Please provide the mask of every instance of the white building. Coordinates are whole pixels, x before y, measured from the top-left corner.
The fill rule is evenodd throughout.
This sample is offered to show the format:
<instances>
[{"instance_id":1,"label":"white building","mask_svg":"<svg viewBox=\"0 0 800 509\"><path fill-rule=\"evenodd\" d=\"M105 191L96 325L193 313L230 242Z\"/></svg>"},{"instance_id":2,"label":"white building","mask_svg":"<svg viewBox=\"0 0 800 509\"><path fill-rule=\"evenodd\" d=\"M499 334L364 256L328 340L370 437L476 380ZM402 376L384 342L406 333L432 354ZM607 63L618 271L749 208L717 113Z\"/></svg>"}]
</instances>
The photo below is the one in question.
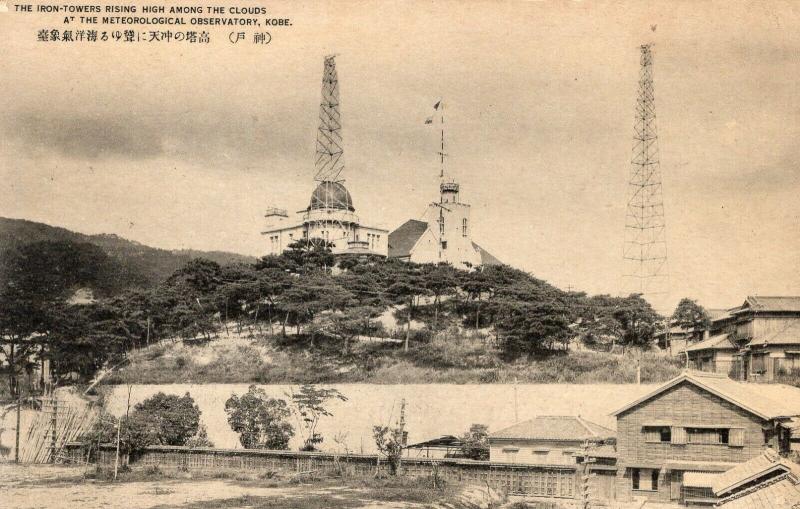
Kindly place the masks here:
<instances>
[{"instance_id":1,"label":"white building","mask_svg":"<svg viewBox=\"0 0 800 509\"><path fill-rule=\"evenodd\" d=\"M323 181L313 191L309 205L305 210L299 212L291 220L285 210L271 209L267 211L268 227L263 233L268 239L268 253L278 255L294 242L303 239L323 239L333 244L332 250L333 254L370 254L386 256L388 249L388 230L362 224L355 212L351 195L341 182Z\"/></svg>"},{"instance_id":2,"label":"white building","mask_svg":"<svg viewBox=\"0 0 800 509\"><path fill-rule=\"evenodd\" d=\"M470 205L459 201L459 183L448 181L440 184L440 201L429 204L421 220L409 220L388 235L388 256L417 263L434 263L445 262L462 269L482 265L501 264L501 262L472 241L471 228Z\"/></svg>"},{"instance_id":3,"label":"white building","mask_svg":"<svg viewBox=\"0 0 800 509\"><path fill-rule=\"evenodd\" d=\"M333 56L327 56L324 62L315 165L317 186L312 193L309 205L290 219L285 209L269 208L265 216L268 221L267 229L261 233L267 238L268 253L278 255L294 242L304 239L322 239L332 244L332 253L337 254L367 254L387 256L388 248L388 230L362 224L355 212L353 201L340 176L344 169L341 113L340 115L338 76Z\"/></svg>"}]
</instances>

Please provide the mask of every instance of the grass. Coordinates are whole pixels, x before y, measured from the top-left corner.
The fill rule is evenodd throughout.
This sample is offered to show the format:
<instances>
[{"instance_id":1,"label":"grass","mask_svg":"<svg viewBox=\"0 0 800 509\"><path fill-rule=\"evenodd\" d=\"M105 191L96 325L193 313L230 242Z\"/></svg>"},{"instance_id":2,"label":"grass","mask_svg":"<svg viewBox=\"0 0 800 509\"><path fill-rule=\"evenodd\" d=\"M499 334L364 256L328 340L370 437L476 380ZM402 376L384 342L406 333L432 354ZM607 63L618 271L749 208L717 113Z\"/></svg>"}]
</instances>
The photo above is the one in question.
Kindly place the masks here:
<instances>
[{"instance_id":1,"label":"grass","mask_svg":"<svg viewBox=\"0 0 800 509\"><path fill-rule=\"evenodd\" d=\"M131 354L129 364L110 376L107 382L112 384L221 383L252 383L271 384L294 383L362 383L397 384L416 383L509 383L515 380L522 383L632 383L636 381L636 362L640 363L643 384L663 382L677 375L681 368L680 362L658 352L630 351L623 355L591 351L557 352L509 362L504 361L498 348L486 338L479 335L458 336L454 330L439 333L426 342L412 342L409 352L404 352L401 345L382 343L355 344L349 353L343 354L340 341L316 338L312 347L310 338L304 336L227 338L223 335L219 340L202 345L186 345L179 343L155 346Z\"/></svg>"}]
</instances>

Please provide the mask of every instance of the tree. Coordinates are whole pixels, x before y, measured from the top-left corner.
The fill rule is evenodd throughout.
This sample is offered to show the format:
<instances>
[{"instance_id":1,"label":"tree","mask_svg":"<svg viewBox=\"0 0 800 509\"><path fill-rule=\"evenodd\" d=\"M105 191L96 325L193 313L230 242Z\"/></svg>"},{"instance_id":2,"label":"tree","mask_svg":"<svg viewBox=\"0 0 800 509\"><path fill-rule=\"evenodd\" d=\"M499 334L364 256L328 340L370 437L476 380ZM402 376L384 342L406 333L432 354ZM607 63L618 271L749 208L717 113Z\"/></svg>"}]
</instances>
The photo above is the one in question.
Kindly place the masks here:
<instances>
[{"instance_id":1,"label":"tree","mask_svg":"<svg viewBox=\"0 0 800 509\"><path fill-rule=\"evenodd\" d=\"M144 451L146 447L158 444L157 431L156 427L147 415L134 412L127 416L119 418L109 414L101 414L95 422L91 430L80 437L80 441L87 445L92 453L96 454L101 445L116 443L119 428L120 452L129 455L133 459Z\"/></svg>"},{"instance_id":2,"label":"tree","mask_svg":"<svg viewBox=\"0 0 800 509\"><path fill-rule=\"evenodd\" d=\"M315 431L321 417L328 417L333 415L324 406L331 400L347 401L347 398L336 389L319 387L309 384L303 384L297 392L291 391L288 395L293 403L295 415L299 422L303 437L303 443L300 450L313 451L323 441L323 437Z\"/></svg>"},{"instance_id":3,"label":"tree","mask_svg":"<svg viewBox=\"0 0 800 509\"><path fill-rule=\"evenodd\" d=\"M562 299L562 293L547 285L542 285L531 281L512 284L498 290L492 302L492 311L494 315L495 325L506 358L515 358L523 354L531 354L552 349L557 341L562 341L570 334L569 325L572 321L572 312Z\"/></svg>"},{"instance_id":4,"label":"tree","mask_svg":"<svg viewBox=\"0 0 800 509\"><path fill-rule=\"evenodd\" d=\"M483 271L483 267L479 267L477 270L465 273L462 277L460 287L475 304L475 328L480 329L480 314L483 296L487 295L491 296L492 292L494 291L495 287L491 279Z\"/></svg>"},{"instance_id":5,"label":"tree","mask_svg":"<svg viewBox=\"0 0 800 509\"><path fill-rule=\"evenodd\" d=\"M461 449L464 457L476 460L489 460L489 454L488 431L488 426L481 424L472 424L467 432L461 437L462 443Z\"/></svg>"},{"instance_id":6,"label":"tree","mask_svg":"<svg viewBox=\"0 0 800 509\"><path fill-rule=\"evenodd\" d=\"M613 315L620 323L623 329L622 340L625 345L642 347L649 344L662 318L640 294L633 294L621 301L619 308L614 311Z\"/></svg>"},{"instance_id":7,"label":"tree","mask_svg":"<svg viewBox=\"0 0 800 509\"><path fill-rule=\"evenodd\" d=\"M438 319L441 303L441 298L446 295L450 295L454 293L458 285L458 272L449 264L442 263L438 264L423 265L422 276L422 285L428 293L434 296L434 329L438 328Z\"/></svg>"},{"instance_id":8,"label":"tree","mask_svg":"<svg viewBox=\"0 0 800 509\"><path fill-rule=\"evenodd\" d=\"M286 250L280 255L290 262L298 271L303 273L321 269L324 270L330 269L335 263L335 259L331 251L333 244L322 239L317 238L301 239L288 245Z\"/></svg>"},{"instance_id":9,"label":"tree","mask_svg":"<svg viewBox=\"0 0 800 509\"><path fill-rule=\"evenodd\" d=\"M155 429L155 436L158 444L174 446L181 446L186 444L188 440L198 434L201 412L188 392L184 396L170 395L160 392L135 405L133 413L148 420Z\"/></svg>"},{"instance_id":10,"label":"tree","mask_svg":"<svg viewBox=\"0 0 800 509\"><path fill-rule=\"evenodd\" d=\"M392 428L388 426L376 426L373 426L373 437L378 451L386 457L390 468L390 475L397 475L400 466L404 444L403 430L399 428Z\"/></svg>"},{"instance_id":11,"label":"tree","mask_svg":"<svg viewBox=\"0 0 800 509\"><path fill-rule=\"evenodd\" d=\"M246 393L240 397L234 394L225 402L225 410L228 416L228 422L232 430L239 435L239 439L242 446L247 449L268 449L287 450L290 439L295 435L292 425L285 421L290 417L291 413L286 401L268 397L263 389L251 384Z\"/></svg>"},{"instance_id":12,"label":"tree","mask_svg":"<svg viewBox=\"0 0 800 509\"><path fill-rule=\"evenodd\" d=\"M687 298L682 298L671 317L672 322L686 331L701 330L707 329L711 324L710 317L704 308L694 300Z\"/></svg>"},{"instance_id":13,"label":"tree","mask_svg":"<svg viewBox=\"0 0 800 509\"><path fill-rule=\"evenodd\" d=\"M398 301L404 303L406 307L406 331L404 345L404 351L408 352L410 335L410 325L414 308L415 299L419 296L424 295L426 291L423 278L418 268L410 266L397 274L395 282L387 289L387 293L392 296Z\"/></svg>"}]
</instances>

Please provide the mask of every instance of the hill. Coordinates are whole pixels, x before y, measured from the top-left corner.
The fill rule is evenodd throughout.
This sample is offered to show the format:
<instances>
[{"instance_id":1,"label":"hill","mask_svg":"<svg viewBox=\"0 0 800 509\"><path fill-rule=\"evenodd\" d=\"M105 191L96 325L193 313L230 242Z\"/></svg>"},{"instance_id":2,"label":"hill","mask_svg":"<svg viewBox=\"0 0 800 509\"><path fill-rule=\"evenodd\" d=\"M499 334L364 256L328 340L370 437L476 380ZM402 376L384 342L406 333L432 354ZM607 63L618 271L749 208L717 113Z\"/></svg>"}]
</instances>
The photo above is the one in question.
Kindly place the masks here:
<instances>
[{"instance_id":1,"label":"hill","mask_svg":"<svg viewBox=\"0 0 800 509\"><path fill-rule=\"evenodd\" d=\"M63 228L26 220L0 217L0 245L5 249L16 249L27 244L44 241L86 243L93 244L130 271L139 274L147 281L152 284L162 281L192 259L202 257L213 261L221 265L228 265L236 263L254 263L256 258L238 254L218 251L170 250L155 248L111 234L87 235Z\"/></svg>"}]
</instances>

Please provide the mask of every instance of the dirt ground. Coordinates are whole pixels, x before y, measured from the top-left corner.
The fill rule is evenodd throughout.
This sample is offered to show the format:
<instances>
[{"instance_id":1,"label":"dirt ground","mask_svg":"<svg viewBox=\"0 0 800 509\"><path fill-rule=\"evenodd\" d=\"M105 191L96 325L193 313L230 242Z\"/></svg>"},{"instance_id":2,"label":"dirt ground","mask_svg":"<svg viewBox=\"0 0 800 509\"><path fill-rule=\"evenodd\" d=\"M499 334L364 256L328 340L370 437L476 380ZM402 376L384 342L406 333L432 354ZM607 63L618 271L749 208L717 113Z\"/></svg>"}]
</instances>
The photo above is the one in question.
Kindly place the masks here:
<instances>
[{"instance_id":1,"label":"dirt ground","mask_svg":"<svg viewBox=\"0 0 800 509\"><path fill-rule=\"evenodd\" d=\"M207 479L195 480L171 480L113 483L76 480L84 473L81 467L46 465L16 465L0 462L0 507L8 509L53 509L68 508L91 509L121 508L162 509L173 508L194 509L237 508L328 508L343 509L372 508L407 509L424 507L418 504L367 500L362 498L358 490L333 486L322 487L296 486L265 487L240 483L232 480Z\"/></svg>"}]
</instances>

